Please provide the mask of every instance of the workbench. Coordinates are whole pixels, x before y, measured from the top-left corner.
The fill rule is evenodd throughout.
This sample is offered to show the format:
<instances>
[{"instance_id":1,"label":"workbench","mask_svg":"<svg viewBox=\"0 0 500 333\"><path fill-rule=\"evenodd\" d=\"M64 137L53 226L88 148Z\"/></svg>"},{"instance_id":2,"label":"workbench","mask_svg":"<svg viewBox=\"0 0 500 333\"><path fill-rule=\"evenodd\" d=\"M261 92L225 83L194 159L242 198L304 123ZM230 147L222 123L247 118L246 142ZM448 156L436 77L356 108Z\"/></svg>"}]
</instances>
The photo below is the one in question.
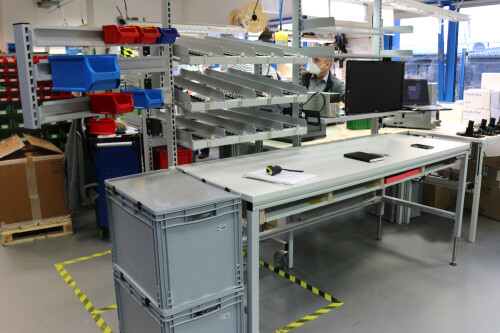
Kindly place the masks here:
<instances>
[{"instance_id":1,"label":"workbench","mask_svg":"<svg viewBox=\"0 0 500 333\"><path fill-rule=\"evenodd\" d=\"M474 181L472 186L469 190L472 194L473 198L472 201L470 226L468 238L468 242L475 242L479 207L480 196L482 177L484 151L486 147L491 145L500 144L500 135L492 136L484 136L481 138L468 137L457 135L457 132L464 132L466 127L466 126L459 123L443 123L442 126L432 130L408 130L402 134L426 137L436 138L464 142L471 144L471 149L470 158L476 165L476 171L474 177ZM434 185L454 188L457 186L450 181L434 179ZM431 183L431 178L425 181Z\"/></svg>"},{"instance_id":2,"label":"workbench","mask_svg":"<svg viewBox=\"0 0 500 333\"><path fill-rule=\"evenodd\" d=\"M374 135L361 138L305 147L287 149L181 166L177 168L201 180L241 194L245 205L247 236L248 274L247 312L248 316L248 333L259 332L259 240L282 233L290 233L296 229L354 210L376 203L391 202L454 220L454 244L451 264L456 266L456 250L461 231L466 172L470 143L397 135ZM458 160L460 161L460 178L455 212L446 211L391 197L385 195L386 178L417 170L414 175L392 182L390 186L412 179L421 178L431 173L448 168ZM268 165L279 165L286 168L302 170L307 173L317 175L317 179L291 186L280 185L251 179L243 178L245 173L263 169ZM370 192L372 197L360 200L319 217L294 222L260 233L260 226L266 222L343 201L350 201ZM343 154L356 151L387 154L382 162L368 163L345 158ZM415 143L432 145L435 149L429 150L410 147ZM378 238L381 237L383 206L381 203L379 221Z\"/></svg>"}]
</instances>

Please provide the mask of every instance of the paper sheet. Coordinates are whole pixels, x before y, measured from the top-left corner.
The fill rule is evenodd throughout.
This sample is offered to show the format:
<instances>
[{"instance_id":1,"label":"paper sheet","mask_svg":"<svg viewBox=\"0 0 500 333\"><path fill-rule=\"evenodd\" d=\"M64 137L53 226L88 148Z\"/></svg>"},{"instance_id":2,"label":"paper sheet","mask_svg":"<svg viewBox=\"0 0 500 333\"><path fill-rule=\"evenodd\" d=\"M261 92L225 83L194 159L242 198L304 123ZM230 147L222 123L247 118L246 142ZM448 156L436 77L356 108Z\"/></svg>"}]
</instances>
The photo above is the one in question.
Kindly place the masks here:
<instances>
[{"instance_id":1,"label":"paper sheet","mask_svg":"<svg viewBox=\"0 0 500 333\"><path fill-rule=\"evenodd\" d=\"M284 170L277 175L271 176L267 174L264 168L263 169L249 173L243 175L244 178L249 178L266 181L272 183L288 185L292 185L310 180L318 178L317 176L312 174L308 174L303 172L293 172Z\"/></svg>"}]
</instances>

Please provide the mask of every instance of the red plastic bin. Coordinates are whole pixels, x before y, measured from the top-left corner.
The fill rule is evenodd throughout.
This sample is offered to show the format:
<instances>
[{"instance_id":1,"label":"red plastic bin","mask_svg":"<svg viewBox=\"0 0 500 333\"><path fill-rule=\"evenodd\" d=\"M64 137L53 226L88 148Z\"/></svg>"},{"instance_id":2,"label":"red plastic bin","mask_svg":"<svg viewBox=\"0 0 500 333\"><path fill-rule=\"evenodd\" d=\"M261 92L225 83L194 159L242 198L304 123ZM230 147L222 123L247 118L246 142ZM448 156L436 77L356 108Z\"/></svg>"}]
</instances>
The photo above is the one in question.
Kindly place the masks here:
<instances>
[{"instance_id":1,"label":"red plastic bin","mask_svg":"<svg viewBox=\"0 0 500 333\"><path fill-rule=\"evenodd\" d=\"M18 69L17 66L4 66L5 72L6 73L12 74L17 73L18 73Z\"/></svg>"},{"instance_id":2,"label":"red plastic bin","mask_svg":"<svg viewBox=\"0 0 500 333\"><path fill-rule=\"evenodd\" d=\"M50 92L50 99L66 99L71 98L73 97L71 92Z\"/></svg>"},{"instance_id":3,"label":"red plastic bin","mask_svg":"<svg viewBox=\"0 0 500 333\"><path fill-rule=\"evenodd\" d=\"M0 83L4 83L8 82L6 77L0 77Z\"/></svg>"},{"instance_id":4,"label":"red plastic bin","mask_svg":"<svg viewBox=\"0 0 500 333\"><path fill-rule=\"evenodd\" d=\"M161 35L156 27L143 27L135 26L136 29L139 34L139 37L137 43L140 44L153 44L155 43L157 38L161 36Z\"/></svg>"},{"instance_id":5,"label":"red plastic bin","mask_svg":"<svg viewBox=\"0 0 500 333\"><path fill-rule=\"evenodd\" d=\"M44 59L48 59L48 56L33 56L33 62L34 64L38 64L40 61L40 60Z\"/></svg>"},{"instance_id":6,"label":"red plastic bin","mask_svg":"<svg viewBox=\"0 0 500 333\"><path fill-rule=\"evenodd\" d=\"M6 77L6 82L12 83L16 83L19 82L19 78L16 76L10 76Z\"/></svg>"},{"instance_id":7,"label":"red plastic bin","mask_svg":"<svg viewBox=\"0 0 500 333\"><path fill-rule=\"evenodd\" d=\"M125 26L107 25L102 26L104 34L104 40L106 44L131 44L136 43L139 37L139 33L134 26Z\"/></svg>"},{"instance_id":8,"label":"red plastic bin","mask_svg":"<svg viewBox=\"0 0 500 333\"><path fill-rule=\"evenodd\" d=\"M16 64L17 62L17 57L15 56L5 56L5 62L8 64Z\"/></svg>"},{"instance_id":9,"label":"red plastic bin","mask_svg":"<svg viewBox=\"0 0 500 333\"><path fill-rule=\"evenodd\" d=\"M131 112L134 110L134 102L131 94L127 93L101 93L97 94L90 94L89 96L91 104L91 111L92 113L113 115Z\"/></svg>"},{"instance_id":10,"label":"red plastic bin","mask_svg":"<svg viewBox=\"0 0 500 333\"><path fill-rule=\"evenodd\" d=\"M103 118L98 120L96 119L90 118L89 121L89 134L100 135L110 135L115 133L117 128L116 121L112 118Z\"/></svg>"},{"instance_id":11,"label":"red plastic bin","mask_svg":"<svg viewBox=\"0 0 500 333\"><path fill-rule=\"evenodd\" d=\"M11 101L11 96L7 95L3 95L1 96L0 97L0 103L8 102Z\"/></svg>"},{"instance_id":12,"label":"red plastic bin","mask_svg":"<svg viewBox=\"0 0 500 333\"><path fill-rule=\"evenodd\" d=\"M162 169L166 169L169 167L168 158L167 146L153 147L153 166L155 170ZM190 164L193 163L193 151L190 149L181 146L177 146L178 158L178 165Z\"/></svg>"}]
</instances>

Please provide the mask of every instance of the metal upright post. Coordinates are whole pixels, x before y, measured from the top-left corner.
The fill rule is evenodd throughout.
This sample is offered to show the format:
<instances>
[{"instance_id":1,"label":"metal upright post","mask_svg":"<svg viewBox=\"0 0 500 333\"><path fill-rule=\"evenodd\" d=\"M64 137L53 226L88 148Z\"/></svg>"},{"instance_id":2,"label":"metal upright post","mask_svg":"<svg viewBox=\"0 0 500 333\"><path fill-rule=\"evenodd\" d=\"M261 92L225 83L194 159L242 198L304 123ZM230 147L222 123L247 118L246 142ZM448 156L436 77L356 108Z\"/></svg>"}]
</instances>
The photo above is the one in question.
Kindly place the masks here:
<instances>
[{"instance_id":1,"label":"metal upright post","mask_svg":"<svg viewBox=\"0 0 500 333\"><path fill-rule=\"evenodd\" d=\"M475 242L478 215L480 196L482 177L483 154L484 150L483 143L474 144L472 146L475 152L476 168L476 172L474 176L473 197L471 213L470 228L469 236L468 241L472 243Z\"/></svg>"},{"instance_id":2,"label":"metal upright post","mask_svg":"<svg viewBox=\"0 0 500 333\"><path fill-rule=\"evenodd\" d=\"M381 4L382 0L375 0L373 4L373 11L372 28L382 28L382 6ZM383 34L380 30L379 33L373 37L373 48L372 53L377 55L381 53L383 46ZM379 129L379 125L378 118L371 118L371 135L378 134Z\"/></svg>"},{"instance_id":3,"label":"metal upright post","mask_svg":"<svg viewBox=\"0 0 500 333\"><path fill-rule=\"evenodd\" d=\"M254 210L247 210L247 247L248 261L247 265L248 271L248 279L247 283L248 287L247 298L247 326L248 324L247 333L259 333L259 212Z\"/></svg>"},{"instance_id":4,"label":"metal upright post","mask_svg":"<svg viewBox=\"0 0 500 333\"><path fill-rule=\"evenodd\" d=\"M19 75L20 90L23 97L21 100L23 113L23 121L25 128L33 129L40 128L42 123L41 115L38 108L36 88L36 71L34 70L33 57L33 40L31 31L28 23L21 23L17 24L14 24L14 32L17 60L17 64Z\"/></svg>"},{"instance_id":5,"label":"metal upright post","mask_svg":"<svg viewBox=\"0 0 500 333\"><path fill-rule=\"evenodd\" d=\"M457 197L455 214L454 235L454 239L452 260L450 265L455 266L457 265L456 261L456 257L458 244L458 240L461 235L461 231L463 215L463 210L465 193L466 183L466 178L468 162L469 152L460 160L460 172L457 191Z\"/></svg>"},{"instance_id":6,"label":"metal upright post","mask_svg":"<svg viewBox=\"0 0 500 333\"><path fill-rule=\"evenodd\" d=\"M160 56L164 56L167 67L167 71L161 73L160 78L161 89L163 90L164 98L166 106L166 113L167 117L166 122L166 130L164 127L163 136L168 142L168 153L169 165L173 166L177 166L177 147L176 128L173 89L174 85L173 80L173 48L172 44L167 44L167 45L160 47ZM171 13L170 0L162 0L162 28L171 28Z\"/></svg>"},{"instance_id":7,"label":"metal upright post","mask_svg":"<svg viewBox=\"0 0 500 333\"><path fill-rule=\"evenodd\" d=\"M379 220L377 236L376 240L381 240L382 234L382 224L383 218L385 211L385 204L384 200L381 200L379 204ZM381 191L381 197L383 198L385 195L385 189L384 187Z\"/></svg>"}]
</instances>

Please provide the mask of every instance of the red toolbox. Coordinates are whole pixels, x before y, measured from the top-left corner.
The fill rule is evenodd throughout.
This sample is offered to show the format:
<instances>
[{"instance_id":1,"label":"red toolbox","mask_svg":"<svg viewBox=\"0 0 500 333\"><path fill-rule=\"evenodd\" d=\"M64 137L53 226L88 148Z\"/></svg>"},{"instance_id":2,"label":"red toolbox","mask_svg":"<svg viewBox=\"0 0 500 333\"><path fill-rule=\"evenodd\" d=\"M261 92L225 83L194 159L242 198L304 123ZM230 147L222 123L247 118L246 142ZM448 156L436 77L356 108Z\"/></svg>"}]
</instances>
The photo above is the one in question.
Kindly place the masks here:
<instances>
[{"instance_id":1,"label":"red toolbox","mask_svg":"<svg viewBox=\"0 0 500 333\"><path fill-rule=\"evenodd\" d=\"M133 26L125 26L107 25L102 26L104 34L104 40L106 44L132 44L137 43L139 36L139 31Z\"/></svg>"},{"instance_id":2,"label":"red toolbox","mask_svg":"<svg viewBox=\"0 0 500 333\"><path fill-rule=\"evenodd\" d=\"M113 115L125 113L132 112L134 108L134 103L133 99L132 94L128 93L100 93L96 94L90 94L89 96L91 104L91 112L93 113Z\"/></svg>"},{"instance_id":3,"label":"red toolbox","mask_svg":"<svg viewBox=\"0 0 500 333\"><path fill-rule=\"evenodd\" d=\"M89 121L89 134L100 135L110 135L115 133L117 128L116 124L115 119L111 118L106 118L98 119L90 118Z\"/></svg>"},{"instance_id":4,"label":"red toolbox","mask_svg":"<svg viewBox=\"0 0 500 333\"><path fill-rule=\"evenodd\" d=\"M137 43L142 44L153 44L155 43L157 38L161 36L161 35L156 27L143 27L135 26L139 34L139 37Z\"/></svg>"},{"instance_id":5,"label":"red toolbox","mask_svg":"<svg viewBox=\"0 0 500 333\"><path fill-rule=\"evenodd\" d=\"M168 169L169 165L168 161L168 157L167 146L153 147L153 165L155 170L162 169ZM178 158L178 165L190 164L193 163L193 151L190 149L181 146L177 146Z\"/></svg>"}]
</instances>

